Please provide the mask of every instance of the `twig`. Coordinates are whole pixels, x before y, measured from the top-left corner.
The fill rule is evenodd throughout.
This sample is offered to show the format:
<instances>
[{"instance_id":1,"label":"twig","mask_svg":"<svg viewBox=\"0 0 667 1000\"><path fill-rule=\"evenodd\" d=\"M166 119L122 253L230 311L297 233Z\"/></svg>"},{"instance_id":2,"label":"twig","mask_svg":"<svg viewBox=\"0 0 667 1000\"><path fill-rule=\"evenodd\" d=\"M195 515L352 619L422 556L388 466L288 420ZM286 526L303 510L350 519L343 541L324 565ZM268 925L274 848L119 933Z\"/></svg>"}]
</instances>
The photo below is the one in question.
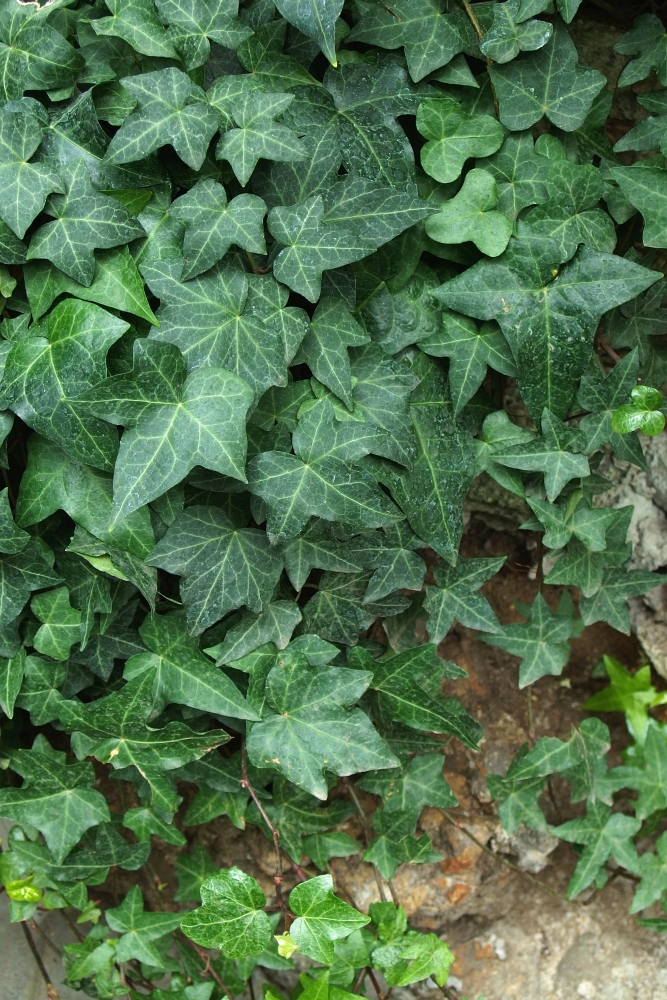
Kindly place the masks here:
<instances>
[{"instance_id":1,"label":"twig","mask_svg":"<svg viewBox=\"0 0 667 1000\"><path fill-rule=\"evenodd\" d=\"M83 936L66 912L64 908L61 908L59 911L61 915L79 941L79 942L83 942L84 938L84 934Z\"/></svg>"},{"instance_id":2,"label":"twig","mask_svg":"<svg viewBox=\"0 0 667 1000\"><path fill-rule=\"evenodd\" d=\"M283 874L279 832L272 822L252 786L248 777L245 745L243 741L241 749L241 763L242 773L241 786L247 790L272 836L274 847L276 863L276 869L274 880L276 899L284 916L284 933L288 932L292 916L283 897L282 890Z\"/></svg>"},{"instance_id":3,"label":"twig","mask_svg":"<svg viewBox=\"0 0 667 1000\"><path fill-rule=\"evenodd\" d=\"M368 973L369 977L378 996L378 1000L386 1000L385 996L381 989L372 969L368 968Z\"/></svg>"},{"instance_id":4,"label":"twig","mask_svg":"<svg viewBox=\"0 0 667 1000\"><path fill-rule=\"evenodd\" d=\"M46 985L47 996L47 1000L60 1000L56 989L52 982L39 953L29 928L25 921L21 921L21 925L27 942Z\"/></svg>"},{"instance_id":5,"label":"twig","mask_svg":"<svg viewBox=\"0 0 667 1000\"><path fill-rule=\"evenodd\" d=\"M199 957L204 963L204 969L199 973L202 978L212 977L230 1000L234 1000L233 995L225 984L215 968L211 965L211 956L209 951L193 942L183 934L181 935L189 947L196 952Z\"/></svg>"},{"instance_id":6,"label":"twig","mask_svg":"<svg viewBox=\"0 0 667 1000\"><path fill-rule=\"evenodd\" d=\"M363 967L360 972L354 985L351 992L355 995L361 986L366 975L368 971L368 967Z\"/></svg>"},{"instance_id":7,"label":"twig","mask_svg":"<svg viewBox=\"0 0 667 1000\"><path fill-rule=\"evenodd\" d=\"M608 343L602 336L598 335L597 341L599 345L616 364L622 360L620 356L614 351Z\"/></svg>"},{"instance_id":8,"label":"twig","mask_svg":"<svg viewBox=\"0 0 667 1000\"><path fill-rule=\"evenodd\" d=\"M570 903L574 902L562 894L552 889L530 874L508 860L484 844L464 826L453 818L443 809L443 814L446 820L453 826L462 832L484 852L495 859L498 862L532 883L551 896L565 902Z\"/></svg>"},{"instance_id":9,"label":"twig","mask_svg":"<svg viewBox=\"0 0 667 1000\"><path fill-rule=\"evenodd\" d=\"M470 0L462 0L463 6L468 16L479 39L484 36L484 31L477 17L472 8ZM493 84L489 76L489 78L496 116L499 118L499 104ZM488 66L493 65L493 60L488 57L484 57Z\"/></svg>"}]
</instances>

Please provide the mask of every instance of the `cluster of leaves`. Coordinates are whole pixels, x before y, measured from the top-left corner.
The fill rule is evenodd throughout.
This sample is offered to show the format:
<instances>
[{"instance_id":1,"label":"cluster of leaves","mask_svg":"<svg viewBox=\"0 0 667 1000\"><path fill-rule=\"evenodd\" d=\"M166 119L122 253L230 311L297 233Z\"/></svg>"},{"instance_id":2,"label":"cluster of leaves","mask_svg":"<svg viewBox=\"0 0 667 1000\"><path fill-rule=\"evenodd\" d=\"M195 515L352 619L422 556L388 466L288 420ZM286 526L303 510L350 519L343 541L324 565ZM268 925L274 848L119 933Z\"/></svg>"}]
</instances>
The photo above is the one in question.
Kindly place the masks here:
<instances>
[{"instance_id":1,"label":"cluster of leaves","mask_svg":"<svg viewBox=\"0 0 667 1000\"><path fill-rule=\"evenodd\" d=\"M636 914L662 898L667 890L667 833L661 833L653 846L639 854L633 839L655 833L667 809L667 790L664 779L667 767L667 727L648 715L648 709L667 703L667 693L658 693L652 685L649 665L632 674L613 658L605 656L601 665L611 683L583 704L583 708L601 712L624 711L632 742L624 752L622 765L610 769L605 758L610 747L609 728L594 716L583 721L579 729L574 729L568 741L543 736L531 749L526 743L518 752L505 775L489 775L488 788L500 805L499 816L507 833L513 833L522 822L535 830L546 831L575 845L580 856L567 890L570 899L589 887L603 888L612 869L610 861L635 877L637 883L630 912ZM558 775L570 785L572 803L586 801L585 816L549 826L538 801L552 775ZM650 918L639 922L661 931L664 921Z\"/></svg>"},{"instance_id":2,"label":"cluster of leaves","mask_svg":"<svg viewBox=\"0 0 667 1000\"><path fill-rule=\"evenodd\" d=\"M333 896L328 874L294 889L278 954L260 886L241 872L218 872L200 849L179 859L179 902L204 905L186 915L146 912L136 887L103 921L87 887L100 885L114 866L136 871L146 863L152 836L182 848L179 781L198 786L181 824L191 828L222 815L261 827L298 867L306 856L321 872L331 857L359 854L389 880L399 865L440 859L418 818L426 805L444 809L457 803L441 772L445 738L476 748L483 733L446 687L465 672L435 652L455 621L521 659L520 684L559 674L582 627L601 620L630 631L626 598L654 587L663 578L628 566L630 509L605 508L597 498L609 485L594 471L611 448L622 460L644 465L637 429L658 430L667 331L658 256L644 249L667 247L666 173L662 152L627 166L617 152L664 146L664 99L660 90L642 98L649 117L612 149L603 130L611 99L601 73L581 66L568 28L578 0L506 0L463 10L443 0L0 0L0 709L3 712L0 814L16 824L0 862L14 920L28 920L36 907L76 907L95 927L68 952L68 980L104 1000L171 973L171 996L207 1000L222 980L238 994L255 965L285 970L290 949L329 969L302 980L301 989L340 997L365 968L402 986L430 976L444 983L451 957L436 936L408 932L401 909L373 908L369 921ZM540 593L520 624L501 625L479 588L501 569L504 559L459 557L464 499L475 477L488 475L535 515L525 525L557 556L546 581L567 588L554 611ZM612 815L603 791L580 773L605 742L598 726L551 753L606 821L628 830L642 820ZM655 70L666 87L663 27L655 16L642 14L616 51L631 56L621 86L642 80ZM536 750L497 787L503 813L539 824L534 801L525 798L550 772ZM354 787L328 798L339 776L380 798L363 846L339 827L351 816ZM95 783L96 772L127 784L134 806L113 814ZM523 421L512 421L503 407L504 378L514 378L525 405ZM210 967L184 940L222 951Z\"/></svg>"}]
</instances>

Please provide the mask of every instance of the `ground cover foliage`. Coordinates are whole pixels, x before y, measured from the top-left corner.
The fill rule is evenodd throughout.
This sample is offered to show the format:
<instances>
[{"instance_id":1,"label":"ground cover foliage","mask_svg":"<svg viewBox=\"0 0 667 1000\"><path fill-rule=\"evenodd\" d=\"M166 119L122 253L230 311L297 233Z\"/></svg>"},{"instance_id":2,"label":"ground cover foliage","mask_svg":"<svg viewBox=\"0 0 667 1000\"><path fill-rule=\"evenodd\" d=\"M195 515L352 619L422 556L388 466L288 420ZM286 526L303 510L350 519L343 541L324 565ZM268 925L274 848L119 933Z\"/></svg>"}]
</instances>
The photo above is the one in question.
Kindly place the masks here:
<instances>
[{"instance_id":1,"label":"ground cover foliage","mask_svg":"<svg viewBox=\"0 0 667 1000\"><path fill-rule=\"evenodd\" d=\"M379 991L431 979L445 990L453 955L438 936L409 930L402 908L385 900L363 914L335 895L328 859L362 854L385 889L399 865L441 859L417 824L423 808L458 805L441 772L447 739L478 747L482 728L447 691L447 681L466 674L435 652L455 621L520 659L520 687L564 671L570 639L598 620L629 633L628 599L661 584L661 575L628 567L630 510L599 505L608 484L596 471L605 449L640 467L645 463L637 429L653 435L665 426L660 389L667 374L661 249L667 247L667 32L656 14L642 12L614 48L628 59L618 86L649 81L639 100L649 114L612 146L604 128L613 97L601 72L582 66L568 29L579 0L482 2L338 0L57 0L45 6L0 0L0 351L1 365L0 621L1 815L14 823L0 861L12 919L27 925L38 907L80 910L81 939L65 949L66 982L101 1000L124 995L197 1000L239 995L256 967L282 972L310 959L290 999L343 1000L372 982ZM664 701L646 668L634 674L607 657L608 687L585 706L593 712L625 711L632 741L621 766L608 769L609 730L593 715L565 741L545 736L488 783L506 830L550 828L538 801L551 775L561 774L586 812L551 831L580 851L569 894L604 885L611 858L638 881L631 911L640 913L667 891L667 731L649 712ZM481 590L504 559L459 557L465 495L481 473L529 504L534 516L524 524L556 558L545 581L564 587L556 608L539 593L519 624L501 625ZM218 870L202 846L178 855L178 911L147 911L139 885L103 914L94 894L114 866L137 872L148 860L152 836L183 848L186 829L222 816L261 827L276 849L275 897L240 869ZM380 799L364 845L339 828L355 810L355 785ZM132 785L133 808L112 813L98 786L101 775ZM519 424L502 408L505 379L515 379L528 416ZM304 879L287 895L281 885L286 863ZM185 816L179 813L184 781L198 787ZM418 642L413 623L426 613L426 642ZM639 855L636 838L660 833Z\"/></svg>"}]
</instances>

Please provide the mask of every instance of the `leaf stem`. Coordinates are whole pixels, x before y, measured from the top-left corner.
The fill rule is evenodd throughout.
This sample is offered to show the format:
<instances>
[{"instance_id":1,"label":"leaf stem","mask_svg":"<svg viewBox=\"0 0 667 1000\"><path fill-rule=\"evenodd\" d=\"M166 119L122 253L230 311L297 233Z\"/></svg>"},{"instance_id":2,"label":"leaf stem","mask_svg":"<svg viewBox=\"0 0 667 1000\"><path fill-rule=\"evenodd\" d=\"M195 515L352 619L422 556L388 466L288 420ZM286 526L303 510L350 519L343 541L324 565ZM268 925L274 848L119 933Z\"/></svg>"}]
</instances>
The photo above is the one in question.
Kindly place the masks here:
<instances>
[{"instance_id":1,"label":"leaf stem","mask_svg":"<svg viewBox=\"0 0 667 1000\"><path fill-rule=\"evenodd\" d=\"M37 948L33 937L26 921L21 921L21 925L27 942L44 981L46 985L47 995L47 1000L59 1000L58 993L50 978Z\"/></svg>"},{"instance_id":2,"label":"leaf stem","mask_svg":"<svg viewBox=\"0 0 667 1000\"><path fill-rule=\"evenodd\" d=\"M385 996L379 985L379 984L372 969L369 966L368 970L368 974L379 1000L386 1000Z\"/></svg>"},{"instance_id":3,"label":"leaf stem","mask_svg":"<svg viewBox=\"0 0 667 1000\"><path fill-rule=\"evenodd\" d=\"M483 37L485 33L476 15L473 10L470 0L462 0L463 6L468 16L479 39ZM499 104L493 83L489 77L496 117L499 118ZM493 64L493 60L488 57L484 57L488 67Z\"/></svg>"},{"instance_id":4,"label":"leaf stem","mask_svg":"<svg viewBox=\"0 0 667 1000\"><path fill-rule=\"evenodd\" d=\"M355 805L363 827L365 844L367 848L371 838L370 828L368 818L352 784L346 777L344 783ZM386 901L386 893L385 893L381 875L376 865L371 863L381 901ZM393 902L397 908L400 904L396 892L391 879L386 880Z\"/></svg>"},{"instance_id":5,"label":"leaf stem","mask_svg":"<svg viewBox=\"0 0 667 1000\"><path fill-rule=\"evenodd\" d=\"M62 952L51 940L38 924L34 920L30 922L30 926L33 930L37 931L44 940L47 945L58 957L62 957Z\"/></svg>"},{"instance_id":6,"label":"leaf stem","mask_svg":"<svg viewBox=\"0 0 667 1000\"><path fill-rule=\"evenodd\" d=\"M279 830L273 824L251 784L248 775L245 742L243 740L241 750L241 767L242 771L241 786L247 790L256 806L272 837L274 846L276 865L274 880L276 899L285 920L284 930L286 934L292 921L291 914L283 897L282 889L283 875Z\"/></svg>"},{"instance_id":7,"label":"leaf stem","mask_svg":"<svg viewBox=\"0 0 667 1000\"><path fill-rule=\"evenodd\" d=\"M574 901L546 885L529 873L520 868L484 844L462 824L450 816L444 809L443 814L446 820L453 826L462 832L484 852L495 859L496 861L518 874L538 887L544 892L562 901L573 904Z\"/></svg>"}]
</instances>

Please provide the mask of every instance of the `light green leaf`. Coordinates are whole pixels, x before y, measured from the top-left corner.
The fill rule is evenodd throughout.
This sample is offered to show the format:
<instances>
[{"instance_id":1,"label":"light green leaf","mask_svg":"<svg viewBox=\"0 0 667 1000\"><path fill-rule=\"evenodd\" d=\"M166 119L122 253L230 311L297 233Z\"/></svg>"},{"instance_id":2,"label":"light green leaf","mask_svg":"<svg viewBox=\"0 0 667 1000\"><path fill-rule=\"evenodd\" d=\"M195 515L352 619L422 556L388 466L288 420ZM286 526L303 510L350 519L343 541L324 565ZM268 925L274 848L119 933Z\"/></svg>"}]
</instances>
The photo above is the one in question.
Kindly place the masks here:
<instances>
[{"instance_id":1,"label":"light green leaf","mask_svg":"<svg viewBox=\"0 0 667 1000\"><path fill-rule=\"evenodd\" d=\"M349 936L354 931L370 922L369 918L335 896L333 890L333 878L327 873L299 884L291 892L289 898L290 907L297 918L290 927L290 934L298 946L301 953L319 962L329 964L333 961L334 953L333 942Z\"/></svg>"},{"instance_id":2,"label":"light green leaf","mask_svg":"<svg viewBox=\"0 0 667 1000\"><path fill-rule=\"evenodd\" d=\"M521 658L519 678L519 687L523 688L546 675L560 676L564 667L570 658L571 650L567 641L573 633L573 623L571 615L552 611L542 596L538 594L531 605L529 622L505 625L499 630L499 634L484 634L479 638L490 645L496 646Z\"/></svg>"},{"instance_id":3,"label":"light green leaf","mask_svg":"<svg viewBox=\"0 0 667 1000\"><path fill-rule=\"evenodd\" d=\"M278 93L265 94L251 91L240 96L231 103L231 114L236 127L224 132L216 149L216 158L228 160L238 181L242 186L246 185L260 158L287 162L306 158L306 150L297 135L288 127L276 123L274 119L285 111L294 98L292 94Z\"/></svg>"},{"instance_id":4,"label":"light green leaf","mask_svg":"<svg viewBox=\"0 0 667 1000\"><path fill-rule=\"evenodd\" d=\"M498 200L498 193L495 180L491 174L476 167L467 174L462 187L455 197L442 205L438 213L425 221L427 235L438 242L452 244L472 241L486 256L497 257L504 251L512 233L512 223L503 213L495 210Z\"/></svg>"},{"instance_id":5,"label":"light green leaf","mask_svg":"<svg viewBox=\"0 0 667 1000\"><path fill-rule=\"evenodd\" d=\"M541 0L527 6L519 0L509 0L505 3L493 7L493 24L480 41L480 49L485 56L494 62L502 64L511 61L522 51L534 51L543 47L552 35L553 28L548 22L531 19L533 14L540 13L550 8L550 0Z\"/></svg>"},{"instance_id":6,"label":"light green leaf","mask_svg":"<svg viewBox=\"0 0 667 1000\"><path fill-rule=\"evenodd\" d=\"M163 957L152 944L181 925L182 913L156 912L144 912L142 893L137 884L128 893L120 906L105 911L105 917L110 928L121 935L116 945L115 957L118 962L125 962L134 959L159 969L163 967Z\"/></svg>"},{"instance_id":7,"label":"light green leaf","mask_svg":"<svg viewBox=\"0 0 667 1000\"><path fill-rule=\"evenodd\" d=\"M313 315L308 332L295 359L295 363L306 362L314 376L322 382L344 402L348 408L352 409L352 391L350 361L347 348L361 346L369 342L370 338L355 320L341 300L330 297L323 297L318 304Z\"/></svg>"},{"instance_id":8,"label":"light green leaf","mask_svg":"<svg viewBox=\"0 0 667 1000\"><path fill-rule=\"evenodd\" d=\"M488 115L467 114L459 103L452 98L424 100L417 111L417 127L422 135L428 140L421 150L421 162L425 171L437 181L447 183L456 180L461 173L465 160L473 156L482 157L491 155L503 144L503 129L497 120Z\"/></svg>"},{"instance_id":9,"label":"light green leaf","mask_svg":"<svg viewBox=\"0 0 667 1000\"><path fill-rule=\"evenodd\" d=\"M31 609L42 624L34 637L34 646L37 651L56 660L66 660L70 654L71 646L80 639L81 612L71 607L69 593L67 587L60 587L38 595L31 599Z\"/></svg>"},{"instance_id":10,"label":"light green leaf","mask_svg":"<svg viewBox=\"0 0 667 1000\"><path fill-rule=\"evenodd\" d=\"M631 838L637 833L641 824L639 820L617 813L612 815L609 806L599 803L589 804L587 815L583 818L571 820L552 829L558 838L585 846L568 886L568 898L572 898L590 885L611 856L621 865L632 872L636 870L638 861L637 853Z\"/></svg>"}]
</instances>

